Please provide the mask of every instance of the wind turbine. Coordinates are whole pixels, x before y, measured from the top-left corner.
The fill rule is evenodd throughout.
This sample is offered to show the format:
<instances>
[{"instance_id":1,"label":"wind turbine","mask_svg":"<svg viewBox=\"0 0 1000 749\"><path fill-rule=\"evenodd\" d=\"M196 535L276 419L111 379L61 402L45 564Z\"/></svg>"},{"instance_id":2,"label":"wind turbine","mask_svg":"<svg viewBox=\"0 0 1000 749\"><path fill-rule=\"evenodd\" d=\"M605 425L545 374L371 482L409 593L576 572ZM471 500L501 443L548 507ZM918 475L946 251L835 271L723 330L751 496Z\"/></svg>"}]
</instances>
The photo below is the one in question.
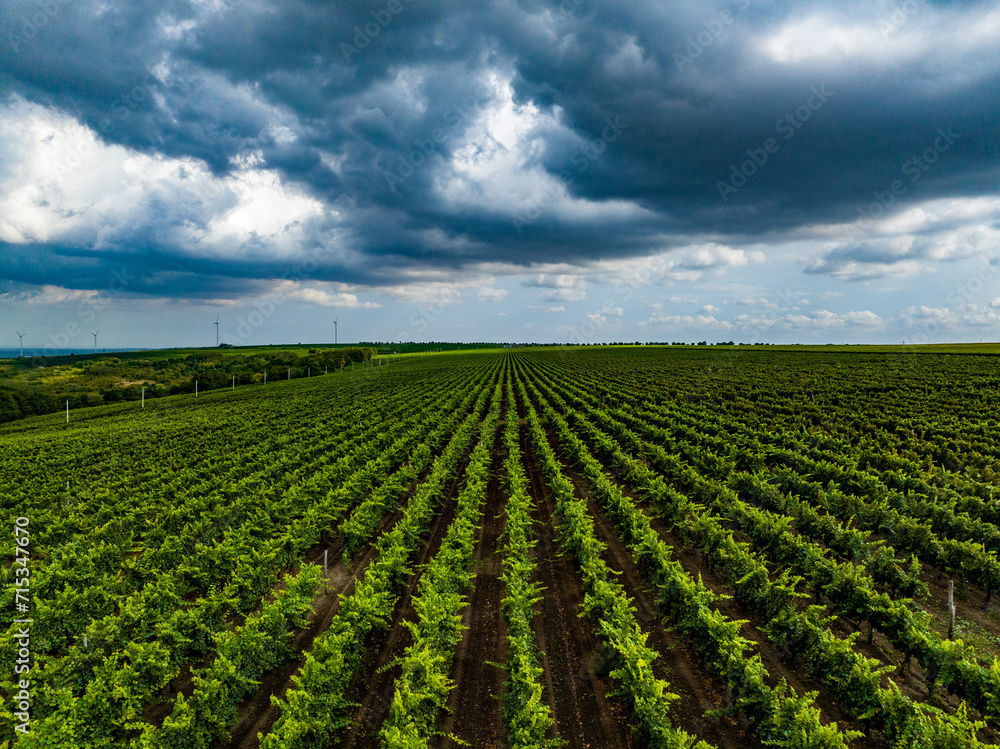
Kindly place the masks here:
<instances>
[{"instance_id":1,"label":"wind turbine","mask_svg":"<svg viewBox=\"0 0 1000 749\"><path fill-rule=\"evenodd\" d=\"M335 345L337 344L338 340L338 321L335 319L333 323L335 327Z\"/></svg>"},{"instance_id":2,"label":"wind turbine","mask_svg":"<svg viewBox=\"0 0 1000 749\"><path fill-rule=\"evenodd\" d=\"M94 354L98 353L97 352L97 336L99 332L99 331L95 332L91 332L94 337Z\"/></svg>"},{"instance_id":3,"label":"wind turbine","mask_svg":"<svg viewBox=\"0 0 1000 749\"><path fill-rule=\"evenodd\" d=\"M214 324L216 326L217 340L217 348L219 345L219 316L217 316L217 319Z\"/></svg>"},{"instance_id":4,"label":"wind turbine","mask_svg":"<svg viewBox=\"0 0 1000 749\"><path fill-rule=\"evenodd\" d=\"M18 358L23 358L23 338L25 334L21 334L21 333L16 331L17 335L19 336L20 342L20 357Z\"/></svg>"}]
</instances>

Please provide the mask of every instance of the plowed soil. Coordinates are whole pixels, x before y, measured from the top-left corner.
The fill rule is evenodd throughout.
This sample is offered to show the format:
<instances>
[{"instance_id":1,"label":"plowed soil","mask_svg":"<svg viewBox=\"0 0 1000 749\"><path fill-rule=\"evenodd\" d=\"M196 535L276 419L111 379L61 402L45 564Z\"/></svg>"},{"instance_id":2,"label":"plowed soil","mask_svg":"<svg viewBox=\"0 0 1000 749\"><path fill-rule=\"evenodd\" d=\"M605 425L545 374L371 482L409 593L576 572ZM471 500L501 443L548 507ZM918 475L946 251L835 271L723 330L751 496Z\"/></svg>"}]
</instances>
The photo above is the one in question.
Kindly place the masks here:
<instances>
[{"instance_id":1,"label":"plowed soil","mask_svg":"<svg viewBox=\"0 0 1000 749\"><path fill-rule=\"evenodd\" d=\"M494 461L475 550L475 571L474 586L468 606L464 610L462 624L466 629L457 649L450 677L454 683L447 710L438 727L441 734L431 741L430 746L440 748L461 746L448 737L454 735L470 747L506 747L506 731L501 715L499 698L503 690L504 672L493 663L503 664L507 658L506 631L501 609L505 589L500 576L502 569L498 548L503 526L504 497L498 474L505 456L500 451L501 433L498 429L494 450Z\"/></svg>"},{"instance_id":2,"label":"plowed soil","mask_svg":"<svg viewBox=\"0 0 1000 749\"><path fill-rule=\"evenodd\" d=\"M395 690L395 681L400 671L399 665L389 665L402 655L404 650L412 641L409 631L401 622L415 619L416 615L411 599L416 590L423 568L437 552L456 513L456 500L467 463L467 457L462 463L451 484L447 497L433 522L429 540L423 547L415 563L416 572L411 575L398 603L388 630L374 635L362 663L347 693L360 705L352 717L352 725L340 746L344 749L377 746L378 731L388 714Z\"/></svg>"},{"instance_id":3,"label":"plowed soil","mask_svg":"<svg viewBox=\"0 0 1000 749\"><path fill-rule=\"evenodd\" d=\"M561 553L556 527L555 504L526 434L522 428L521 449L537 509L539 555L536 560L541 584L546 588L539 613L533 620L537 641L542 654L546 693L555 723L555 732L572 749L635 746L621 703L609 698L608 656L589 622L582 616L583 594L577 571L569 557Z\"/></svg>"}]
</instances>

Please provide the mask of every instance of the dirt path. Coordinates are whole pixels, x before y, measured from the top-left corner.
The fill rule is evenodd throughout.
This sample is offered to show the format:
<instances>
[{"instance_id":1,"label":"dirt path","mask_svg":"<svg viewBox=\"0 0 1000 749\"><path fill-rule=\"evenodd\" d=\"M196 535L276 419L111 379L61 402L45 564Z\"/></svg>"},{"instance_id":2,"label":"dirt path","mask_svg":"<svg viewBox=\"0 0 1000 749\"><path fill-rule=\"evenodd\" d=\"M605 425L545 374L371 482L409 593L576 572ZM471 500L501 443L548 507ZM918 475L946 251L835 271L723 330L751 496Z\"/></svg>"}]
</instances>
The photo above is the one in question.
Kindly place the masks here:
<instances>
[{"instance_id":1,"label":"dirt path","mask_svg":"<svg viewBox=\"0 0 1000 749\"><path fill-rule=\"evenodd\" d=\"M657 624L655 597L643 584L627 547L622 543L614 526L590 495L586 482L579 473L568 467L563 472L573 482L578 496L587 499L589 510L595 520L595 531L601 541L608 545L604 560L614 569L623 571L620 580L633 600L640 623L650 634L649 645L660 652L665 665L669 657L671 667L665 675L676 693L681 694L681 689L692 689L675 705L674 714L679 726L721 746L757 746L756 740L731 726L703 718L703 713L719 706L717 694L728 694L728 687L710 678L696 653L690 652L695 658L686 661L683 653L675 653L669 649L669 642L660 638L664 627ZM739 633L752 642L770 676L772 687L782 678L799 694L811 691L819 691L816 701L824 722L835 721L841 729L862 729L841 711L822 685L781 657L780 649L763 634L764 621L730 598L717 602L716 607L732 620L748 620ZM652 526L672 549L687 573L695 580L700 576L707 587L717 593L732 595L732 590L717 574L704 565L698 553L685 551L683 541L678 535L670 532L628 486L618 483L622 490L650 519ZM550 443L560 455L558 438L546 428ZM683 704L690 697L697 706L692 710Z\"/></svg>"},{"instance_id":2,"label":"dirt path","mask_svg":"<svg viewBox=\"0 0 1000 749\"><path fill-rule=\"evenodd\" d=\"M783 678L799 695L809 691L817 691L816 705L820 708L823 722L835 721L842 730L864 730L862 726L841 710L824 685L818 681L782 653L779 647L761 631L766 622L734 599L719 600L715 606L732 620L748 620L739 633L754 643L754 648L771 677L771 686ZM668 531L662 522L649 512L641 502L637 502L650 519L654 528L665 542L672 546L675 554L687 573L695 579L700 575L706 587L717 593L732 595L734 591L716 572L703 563L700 553L685 548L683 540L675 533ZM854 744L854 746L883 746L869 738L867 743Z\"/></svg>"},{"instance_id":3,"label":"dirt path","mask_svg":"<svg viewBox=\"0 0 1000 749\"><path fill-rule=\"evenodd\" d=\"M339 608L341 595L349 595L353 590L355 583L376 555L374 543L349 564L345 565L342 558L342 542L328 548L328 582L322 594L315 599L313 612L309 616L310 627L296 631L292 644L300 657L266 674L253 698L241 704L236 724L231 731L229 741L219 745L221 749L255 749L259 744L257 733L268 733L280 714L280 709L271 703L272 694L282 699L292 683L292 678L304 664L304 654L312 648L315 638L328 629ZM323 548L314 548L307 556L307 562L323 564ZM401 513L397 512L383 521L379 534L396 523Z\"/></svg>"},{"instance_id":4,"label":"dirt path","mask_svg":"<svg viewBox=\"0 0 1000 749\"><path fill-rule=\"evenodd\" d=\"M446 735L453 734L469 746L483 749L506 746L506 730L500 711L499 697L503 689L504 671L491 663L504 663L507 657L506 630L500 607L505 588L500 577L502 566L498 551L499 537L504 527L503 514L505 499L498 474L505 456L501 451L502 426L497 432L493 453L493 465L476 544L474 588L469 603L464 610L462 624L467 627L458 645L450 677L454 683L447 710L437 728L445 735L434 737L428 746L437 749L459 746Z\"/></svg>"},{"instance_id":5,"label":"dirt path","mask_svg":"<svg viewBox=\"0 0 1000 749\"><path fill-rule=\"evenodd\" d=\"M587 499L588 509L595 522L595 534L607 548L602 556L606 564L620 574L618 579L634 602L638 625L650 635L646 644L661 655L654 667L655 675L668 680L671 690L682 697L672 706L671 717L675 725L721 749L740 749L759 746L732 718L708 718L705 713L728 706L729 687L706 671L697 652L686 643L682 635L662 624L652 589L643 582L629 550L620 539L614 525L591 497L581 477L570 470L564 470L573 482L579 496Z\"/></svg>"},{"instance_id":6,"label":"dirt path","mask_svg":"<svg viewBox=\"0 0 1000 749\"><path fill-rule=\"evenodd\" d=\"M943 621L947 620L948 580L954 580L955 584L954 602L956 607L956 619L960 621L964 620L975 625L996 632L1000 616L995 605L1000 597L995 595L991 597L990 604L986 604L986 593L981 589L960 578L944 573L939 573L934 567L921 563L922 573L919 578L929 586L929 597L917 600L934 613L941 612L940 616Z\"/></svg>"},{"instance_id":7,"label":"dirt path","mask_svg":"<svg viewBox=\"0 0 1000 749\"><path fill-rule=\"evenodd\" d=\"M522 429L521 448L537 509L535 513L539 537L537 562L540 582L545 589L539 615L532 620L542 659L546 691L555 724L555 734L564 739L570 749L616 748L636 746L621 705L609 699L608 658L589 621L577 615L582 611L583 595L577 573L569 556L562 554L555 525L555 502L545 483L541 468L530 446L526 433Z\"/></svg>"},{"instance_id":8,"label":"dirt path","mask_svg":"<svg viewBox=\"0 0 1000 749\"><path fill-rule=\"evenodd\" d=\"M312 649L314 639L327 630L339 610L341 595L347 596L353 592L355 582L360 578L376 555L375 539L379 538L398 523L404 514L406 503L415 488L415 483L402 494L397 507L383 518L373 536L373 541L347 564L343 560L343 540L338 537L332 545L320 544L311 548L304 558L310 563L323 564L324 550L328 550L328 587L314 602L314 611L309 617L310 627L295 633L292 645L301 656L265 675L254 697L241 703L236 723L227 742L218 744L219 749L255 749L259 746L258 733L267 734L280 716L280 709L272 704L271 695L283 699L289 688L293 686L292 678L298 673L305 661L305 653ZM280 590L282 583L275 590Z\"/></svg>"},{"instance_id":9,"label":"dirt path","mask_svg":"<svg viewBox=\"0 0 1000 749\"><path fill-rule=\"evenodd\" d=\"M410 633L402 622L417 618L411 600L421 575L422 569L438 551L457 510L456 497L469 460L467 455L452 480L446 500L434 520L428 542L424 544L414 566L417 571L411 575L396 607L393 618L385 632L376 634L347 692L359 705L351 720L352 725L339 747L343 749L378 746L378 733L389 712L395 690L395 682L401 670L398 665L389 666L412 641Z\"/></svg>"}]
</instances>

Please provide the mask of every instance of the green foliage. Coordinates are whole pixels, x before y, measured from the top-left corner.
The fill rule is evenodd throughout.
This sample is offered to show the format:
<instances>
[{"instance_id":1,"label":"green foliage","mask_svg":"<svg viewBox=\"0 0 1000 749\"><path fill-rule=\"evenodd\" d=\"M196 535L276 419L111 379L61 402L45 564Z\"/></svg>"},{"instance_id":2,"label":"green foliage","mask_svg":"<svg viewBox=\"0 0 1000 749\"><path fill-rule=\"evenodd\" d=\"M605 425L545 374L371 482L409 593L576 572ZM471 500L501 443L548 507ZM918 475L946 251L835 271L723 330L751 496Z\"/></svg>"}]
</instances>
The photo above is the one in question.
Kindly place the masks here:
<instances>
[{"instance_id":1,"label":"green foliage","mask_svg":"<svg viewBox=\"0 0 1000 749\"><path fill-rule=\"evenodd\" d=\"M792 535L787 520L749 508L727 488L705 478L659 448L627 434L625 441L646 454L653 464L709 505L679 523L678 529L711 559L712 564L735 586L736 597L772 622L769 632L775 637L784 637L811 666L815 675L833 688L840 701L858 718L870 721L894 740L919 730L918 746L936 732L956 731L965 736L969 727L963 719L921 707L901 697L897 690L881 688L881 675L892 668L879 668L879 662L862 657L852 646L853 639L838 640L815 615L815 609L803 615L794 609L796 579L784 575L773 581L766 567L747 544L737 543L720 519L732 520L784 566L797 561L801 574L811 577L819 570L827 570L822 587L833 602L854 611L865 602L873 618L876 602L881 611L895 610L916 628L921 624L905 606L872 592L863 572L854 566L825 563L824 551ZM594 409L570 410L551 386L541 382L530 385L568 454L578 462L596 495L619 526L626 543L643 537L631 528L648 522L608 479L600 462L594 459L563 417L544 401L546 397L560 406L607 460L638 486L656 486L657 474L638 462L626 460L617 443L589 424L584 414ZM775 699L760 682L749 681L734 674L742 660L739 647L710 648L710 632L720 642L737 641L734 629L727 638L718 639L723 628L702 628L703 616L692 608L693 616L673 613L689 631L692 640L700 643L705 658L732 687L738 685L743 706L751 720L761 731L774 731ZM668 506L673 495L660 490L650 495L667 517L677 517L677 510ZM660 600L676 607L682 602L669 588ZM814 725L818 736L836 735ZM802 712L782 709L785 719ZM659 581L667 577L667 566L658 576ZM788 631L782 634L778 619ZM894 709L902 699L903 710Z\"/></svg>"}]
</instances>

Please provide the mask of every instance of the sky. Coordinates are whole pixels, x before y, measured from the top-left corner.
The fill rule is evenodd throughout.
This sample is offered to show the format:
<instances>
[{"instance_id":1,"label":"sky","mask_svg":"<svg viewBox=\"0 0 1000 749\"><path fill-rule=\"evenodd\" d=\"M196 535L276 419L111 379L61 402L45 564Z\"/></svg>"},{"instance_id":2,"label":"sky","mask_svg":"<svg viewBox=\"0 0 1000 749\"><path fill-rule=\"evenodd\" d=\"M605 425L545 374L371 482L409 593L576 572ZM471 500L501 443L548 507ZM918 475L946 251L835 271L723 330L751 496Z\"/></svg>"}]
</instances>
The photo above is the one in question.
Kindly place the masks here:
<instances>
[{"instance_id":1,"label":"sky","mask_svg":"<svg viewBox=\"0 0 1000 749\"><path fill-rule=\"evenodd\" d=\"M1000 340L1000 7L991 2L706 0L698 3L655 0L384 0L334 3L317 0L4 0L0 13L0 347L31 347L82 348L99 332L101 347L208 346L219 340L239 345L333 341L359 341L647 342L906 343Z\"/></svg>"}]
</instances>

